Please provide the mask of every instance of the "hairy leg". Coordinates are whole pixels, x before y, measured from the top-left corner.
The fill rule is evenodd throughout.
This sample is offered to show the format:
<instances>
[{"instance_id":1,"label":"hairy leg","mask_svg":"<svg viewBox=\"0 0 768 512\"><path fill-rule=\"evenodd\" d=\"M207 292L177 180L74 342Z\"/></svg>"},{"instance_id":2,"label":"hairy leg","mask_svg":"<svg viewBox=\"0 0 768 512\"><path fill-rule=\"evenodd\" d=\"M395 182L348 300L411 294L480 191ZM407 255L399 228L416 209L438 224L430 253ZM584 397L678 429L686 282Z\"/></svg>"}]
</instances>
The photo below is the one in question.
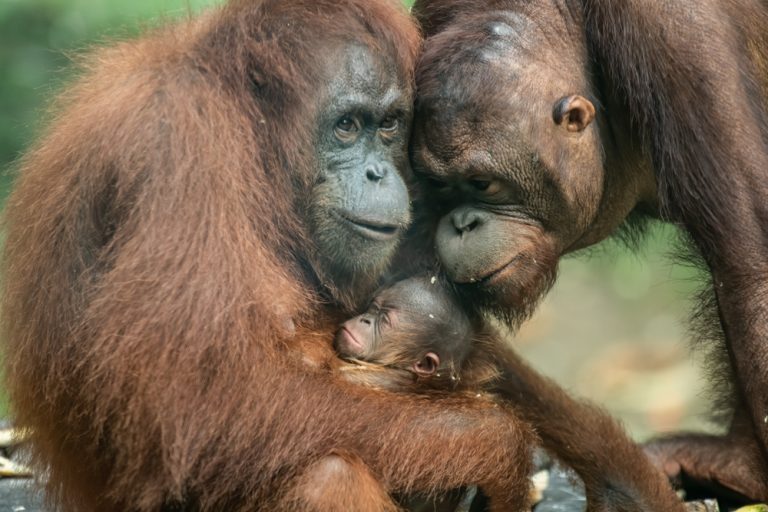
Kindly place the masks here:
<instances>
[{"instance_id":1,"label":"hairy leg","mask_svg":"<svg viewBox=\"0 0 768 512\"><path fill-rule=\"evenodd\" d=\"M401 510L393 501L380 481L358 457L347 453L337 453L324 457L310 465L276 506L277 510L291 511L302 510L309 512L326 512L336 510L353 510L363 512L394 512Z\"/></svg>"},{"instance_id":2,"label":"hairy leg","mask_svg":"<svg viewBox=\"0 0 768 512\"><path fill-rule=\"evenodd\" d=\"M364 512L408 510L453 510L463 495L456 491L423 495L423 500L411 494L414 489L435 489L436 479L442 480L437 488L444 490L460 488L469 479L461 474L467 470L490 498L489 511L494 512L521 512L529 510L531 497L529 474L532 467L532 448L538 442L528 424L517 418L508 407L492 406L486 409L482 404L485 400L477 399L481 408L467 407L463 414L445 414L441 421L442 426L433 433L434 442L451 450L456 463L455 470L447 473L444 460L439 464L427 454L423 465L406 467L394 474L379 474L383 467L376 456L364 449L361 457L346 451L339 450L314 462L299 475L274 506L277 510L305 510L319 512L330 510L358 510ZM402 508L391 499L390 491L403 495ZM425 415L423 427L430 429L434 427ZM397 460L397 453L388 451L388 461ZM470 443L461 442L456 436L473 439ZM363 460L371 460L367 465Z\"/></svg>"}]
</instances>

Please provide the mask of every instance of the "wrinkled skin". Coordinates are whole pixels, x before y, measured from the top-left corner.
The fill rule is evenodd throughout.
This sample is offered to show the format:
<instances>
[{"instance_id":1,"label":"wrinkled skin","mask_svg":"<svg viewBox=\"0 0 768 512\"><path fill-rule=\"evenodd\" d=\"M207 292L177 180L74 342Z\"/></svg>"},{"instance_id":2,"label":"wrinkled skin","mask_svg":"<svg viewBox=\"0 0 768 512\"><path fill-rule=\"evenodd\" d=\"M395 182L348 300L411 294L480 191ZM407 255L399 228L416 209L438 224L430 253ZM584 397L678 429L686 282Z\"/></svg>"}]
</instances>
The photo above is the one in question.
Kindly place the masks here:
<instances>
[{"instance_id":1,"label":"wrinkled skin","mask_svg":"<svg viewBox=\"0 0 768 512\"><path fill-rule=\"evenodd\" d=\"M553 279L560 256L603 240L632 215L646 215L675 222L684 228L711 271L736 386L736 415L726 437L683 435L651 446L652 457L669 476L726 486L744 498L768 500L768 400L768 351L763 340L768 333L768 293L764 220L768 215L768 191L764 184L768 160L767 83L765 77L768 17L765 4L751 0L705 2L634 0L626 2L523 2L422 0L413 7L429 36L418 75L419 98L413 145L414 171L433 188L434 208L441 208L434 242L446 272L473 302L516 323L525 318Z\"/></svg>"},{"instance_id":2,"label":"wrinkled skin","mask_svg":"<svg viewBox=\"0 0 768 512\"><path fill-rule=\"evenodd\" d=\"M398 245L400 236L409 224L411 215L408 191L404 179L410 172L406 151L412 112L408 93L402 89L393 65L373 56L366 47L350 46L328 57L329 68L334 72L323 95L326 99L319 115L317 140L318 182L313 191L309 210L313 236L321 253L323 264L328 267L335 283L342 283L359 274L379 277L390 261Z\"/></svg>"},{"instance_id":3,"label":"wrinkled skin","mask_svg":"<svg viewBox=\"0 0 768 512\"><path fill-rule=\"evenodd\" d=\"M436 35L428 43L422 78L413 142L413 166L429 189L429 207L440 216L434 242L445 272L463 291L500 315L516 320L526 319L538 297L552 285L559 256L586 246L610 234L633 208L654 205L654 178L646 166L633 162L612 161L617 172L606 175L599 124L595 119L595 106L583 96L567 94L569 90L589 94L590 85L578 68L579 59L564 58L558 74L546 82L529 83L522 77L544 75L551 65L546 56L577 49L558 48L536 59L515 44L514 31L527 28L526 21L499 14L475 23L478 32L486 38L485 45L463 61L460 54L442 61L430 53L457 35L450 31ZM454 77L479 76L478 82L457 78L438 84L436 69L444 70Z\"/></svg>"}]
</instances>

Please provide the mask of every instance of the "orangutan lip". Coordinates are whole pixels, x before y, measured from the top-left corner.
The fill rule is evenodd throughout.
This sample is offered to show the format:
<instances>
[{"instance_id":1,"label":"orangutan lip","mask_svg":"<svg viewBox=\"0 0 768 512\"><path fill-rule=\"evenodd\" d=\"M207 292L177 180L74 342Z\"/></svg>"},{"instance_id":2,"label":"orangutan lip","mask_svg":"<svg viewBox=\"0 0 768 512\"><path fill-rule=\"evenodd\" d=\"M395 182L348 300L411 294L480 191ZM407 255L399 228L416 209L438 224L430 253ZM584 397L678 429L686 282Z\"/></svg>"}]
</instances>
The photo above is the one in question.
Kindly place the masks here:
<instances>
[{"instance_id":1,"label":"orangutan lip","mask_svg":"<svg viewBox=\"0 0 768 512\"><path fill-rule=\"evenodd\" d=\"M348 342L356 348L363 350L363 346L352 333L352 332L345 327L342 327L342 331L343 331Z\"/></svg>"},{"instance_id":2,"label":"orangutan lip","mask_svg":"<svg viewBox=\"0 0 768 512\"><path fill-rule=\"evenodd\" d=\"M344 213L336 212L336 215L344 222L352 227L355 231L368 238L376 240L389 240L395 237L398 232L398 226L365 219L356 218Z\"/></svg>"},{"instance_id":3,"label":"orangutan lip","mask_svg":"<svg viewBox=\"0 0 768 512\"><path fill-rule=\"evenodd\" d=\"M474 284L485 285L489 284L502 273L510 267L517 263L519 259L519 255L516 255L504 265L486 275L474 280L462 284Z\"/></svg>"}]
</instances>

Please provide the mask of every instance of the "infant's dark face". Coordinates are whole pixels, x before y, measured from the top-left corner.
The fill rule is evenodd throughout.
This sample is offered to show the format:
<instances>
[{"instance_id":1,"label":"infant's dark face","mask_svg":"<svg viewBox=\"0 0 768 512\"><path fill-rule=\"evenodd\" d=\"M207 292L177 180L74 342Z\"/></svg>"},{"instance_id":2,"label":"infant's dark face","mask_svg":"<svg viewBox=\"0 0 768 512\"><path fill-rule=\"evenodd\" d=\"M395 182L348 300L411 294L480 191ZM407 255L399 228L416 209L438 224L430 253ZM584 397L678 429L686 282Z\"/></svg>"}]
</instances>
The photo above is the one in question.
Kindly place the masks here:
<instances>
[{"instance_id":1,"label":"infant's dark face","mask_svg":"<svg viewBox=\"0 0 768 512\"><path fill-rule=\"evenodd\" d=\"M471 332L470 322L454 298L439 284L432 279L420 278L409 278L382 290L375 296L366 312L349 320L342 325L335 340L336 348L341 356L412 370L420 374L431 374L447 363L460 364L468 349Z\"/></svg>"}]
</instances>

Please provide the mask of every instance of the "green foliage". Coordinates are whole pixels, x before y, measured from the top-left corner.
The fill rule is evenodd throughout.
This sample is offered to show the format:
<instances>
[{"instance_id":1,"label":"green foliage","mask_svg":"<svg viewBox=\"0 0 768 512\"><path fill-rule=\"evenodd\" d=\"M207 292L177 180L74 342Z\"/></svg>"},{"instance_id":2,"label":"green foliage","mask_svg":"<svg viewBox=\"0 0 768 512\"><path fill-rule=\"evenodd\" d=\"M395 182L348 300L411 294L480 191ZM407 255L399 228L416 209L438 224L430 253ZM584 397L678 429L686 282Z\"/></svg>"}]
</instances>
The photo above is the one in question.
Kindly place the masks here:
<instances>
[{"instance_id":1,"label":"green foliage","mask_svg":"<svg viewBox=\"0 0 768 512\"><path fill-rule=\"evenodd\" d=\"M0 111L2 115L0 125L0 170L8 169L18 157L40 127L40 119L44 119L44 105L68 75L69 55L85 49L92 43L111 38L134 34L143 26L154 21L188 15L205 7L218 4L223 0L2 0L0 4L0 76ZM0 183L0 198L5 196L8 179ZM414 0L404 0L409 7Z\"/></svg>"},{"instance_id":2,"label":"green foliage","mask_svg":"<svg viewBox=\"0 0 768 512\"><path fill-rule=\"evenodd\" d=\"M184 15L217 2L213 0L6 0L0 3L0 72L0 111L2 115L0 126L0 168L5 169L17 158L39 128L39 119L43 118L45 101L53 95L61 81L66 79L69 60L68 55L82 50L95 41L133 34L150 19ZM0 195L4 196L4 190L0 190Z\"/></svg>"}]
</instances>

